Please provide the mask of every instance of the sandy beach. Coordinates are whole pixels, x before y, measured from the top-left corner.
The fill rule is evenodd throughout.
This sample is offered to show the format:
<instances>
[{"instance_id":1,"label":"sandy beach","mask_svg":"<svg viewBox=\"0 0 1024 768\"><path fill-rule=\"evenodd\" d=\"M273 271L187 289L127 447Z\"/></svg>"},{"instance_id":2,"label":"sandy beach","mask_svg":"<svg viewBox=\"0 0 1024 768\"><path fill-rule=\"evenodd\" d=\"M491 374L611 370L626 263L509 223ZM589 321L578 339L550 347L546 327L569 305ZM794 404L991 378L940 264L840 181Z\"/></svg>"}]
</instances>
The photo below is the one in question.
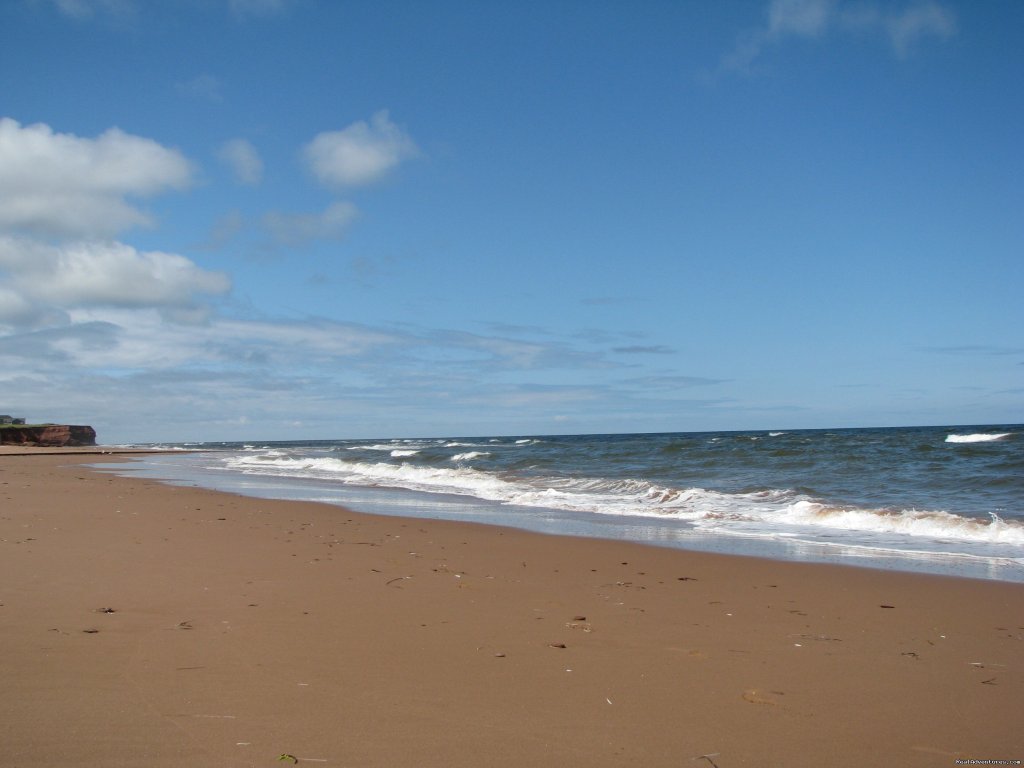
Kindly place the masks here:
<instances>
[{"instance_id":1,"label":"sandy beach","mask_svg":"<svg viewBox=\"0 0 1024 768\"><path fill-rule=\"evenodd\" d=\"M265 766L291 764L354 768L525 766L954 766L957 760L1024 760L1024 589L1023 585L685 552L619 542L548 536L470 524L362 515L329 505L269 501L118 477L85 467L106 459L93 453L37 453L21 450L0 454L0 764L7 766Z\"/></svg>"}]
</instances>

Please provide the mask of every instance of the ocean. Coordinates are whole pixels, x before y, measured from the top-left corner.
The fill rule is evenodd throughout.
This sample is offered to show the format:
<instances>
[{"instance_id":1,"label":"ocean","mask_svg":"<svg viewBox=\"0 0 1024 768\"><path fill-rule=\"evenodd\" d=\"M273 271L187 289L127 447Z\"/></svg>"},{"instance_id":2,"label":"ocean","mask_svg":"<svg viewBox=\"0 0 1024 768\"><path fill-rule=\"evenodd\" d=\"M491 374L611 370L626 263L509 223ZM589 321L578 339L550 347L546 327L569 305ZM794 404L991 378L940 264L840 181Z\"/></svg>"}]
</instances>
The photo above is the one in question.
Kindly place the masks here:
<instances>
[{"instance_id":1,"label":"ocean","mask_svg":"<svg viewBox=\"0 0 1024 768\"><path fill-rule=\"evenodd\" d=\"M266 498L315 500L372 513L473 521L551 533L633 540L668 547L1024 582L1024 425L592 435L448 437L444 438L176 444L151 447L183 449L181 453L155 454L103 469Z\"/></svg>"}]
</instances>

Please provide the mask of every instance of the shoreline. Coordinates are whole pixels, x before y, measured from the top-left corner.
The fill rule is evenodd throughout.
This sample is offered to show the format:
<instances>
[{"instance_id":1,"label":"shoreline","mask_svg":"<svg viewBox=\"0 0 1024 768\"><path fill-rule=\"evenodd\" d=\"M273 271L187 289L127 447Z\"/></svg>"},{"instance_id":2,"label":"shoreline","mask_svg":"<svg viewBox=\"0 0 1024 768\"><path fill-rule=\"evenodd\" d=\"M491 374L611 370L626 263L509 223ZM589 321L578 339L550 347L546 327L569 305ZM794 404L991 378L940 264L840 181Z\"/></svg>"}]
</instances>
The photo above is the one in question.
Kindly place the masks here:
<instances>
[{"instance_id":1,"label":"shoreline","mask_svg":"<svg viewBox=\"0 0 1024 768\"><path fill-rule=\"evenodd\" d=\"M641 516L596 514L555 508L548 514L537 514L536 507L519 507L468 495L443 495L403 488L340 485L312 477L281 477L271 474L220 471L207 467L201 460L202 454L222 452L215 448L184 451L158 450L148 463L144 452L112 469L119 475L157 479L170 484L194 486L256 498L322 501L335 506L360 510L365 514L463 521L553 535L625 541L679 550L761 558L775 561L831 564L872 569L1024 583L1024 566L1019 558L987 557L965 552L904 548L890 548L819 538L730 534L719 532L703 532L682 522Z\"/></svg>"},{"instance_id":2,"label":"shoreline","mask_svg":"<svg viewBox=\"0 0 1024 768\"><path fill-rule=\"evenodd\" d=\"M165 454L175 454L192 452L187 450L106 446L30 446L0 445L0 456L34 456L59 454L64 455L128 455Z\"/></svg>"},{"instance_id":3,"label":"shoreline","mask_svg":"<svg viewBox=\"0 0 1024 768\"><path fill-rule=\"evenodd\" d=\"M1017 715L1023 707L1024 586L1013 583L694 552L620 541L553 536L481 524L369 515L315 502L276 501L121 477L86 466L104 452L42 450L19 462L0 454L4 501L0 520L0 662L6 691L0 723L7 758L20 766L75 765L268 765L284 754L326 766L685 765L706 755L720 768L747 765L952 765L956 759L1022 759L1024 751Z\"/></svg>"}]
</instances>

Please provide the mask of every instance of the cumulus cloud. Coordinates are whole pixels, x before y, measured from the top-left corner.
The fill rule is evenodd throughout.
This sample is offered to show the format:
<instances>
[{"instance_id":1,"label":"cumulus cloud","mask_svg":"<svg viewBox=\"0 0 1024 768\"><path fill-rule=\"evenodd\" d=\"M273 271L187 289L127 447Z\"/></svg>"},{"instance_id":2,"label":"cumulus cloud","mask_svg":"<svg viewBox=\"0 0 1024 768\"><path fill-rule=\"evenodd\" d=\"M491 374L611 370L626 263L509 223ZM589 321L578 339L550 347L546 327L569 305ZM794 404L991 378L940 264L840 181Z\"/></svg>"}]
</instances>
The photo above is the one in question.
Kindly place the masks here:
<instances>
[{"instance_id":1,"label":"cumulus cloud","mask_svg":"<svg viewBox=\"0 0 1024 768\"><path fill-rule=\"evenodd\" d=\"M771 0L766 9L766 19L763 25L742 32L732 50L722 58L721 69L744 72L769 48L794 38L813 39L835 32L857 32L881 35L887 38L896 56L906 56L918 42L927 38L946 39L956 34L957 28L955 16L949 8L933 0L921 0L897 9L893 4L843 3L838 0Z\"/></svg>"},{"instance_id":2,"label":"cumulus cloud","mask_svg":"<svg viewBox=\"0 0 1024 768\"><path fill-rule=\"evenodd\" d=\"M180 151L165 147L152 140L135 136L113 127L94 139L55 132L43 124L23 126L11 118L0 118L0 228L49 236L93 237L110 235L127 228L151 223L151 217L128 201L132 198L151 196L170 189L184 189L193 180L193 167Z\"/></svg>"},{"instance_id":3,"label":"cumulus cloud","mask_svg":"<svg viewBox=\"0 0 1024 768\"><path fill-rule=\"evenodd\" d=\"M218 295L230 290L230 281L223 273L204 270L188 259L176 254L157 252L140 252L125 243L84 241L58 245L52 245L23 238L0 237L0 306L9 321L30 317L46 309L65 310L82 306L141 307L186 307L192 305L198 295Z\"/></svg>"},{"instance_id":4,"label":"cumulus cloud","mask_svg":"<svg viewBox=\"0 0 1024 768\"><path fill-rule=\"evenodd\" d=\"M219 158L231 169L237 181L242 184L251 185L259 184L263 175L263 162L256 148L246 139L237 138L225 142L221 147L218 154Z\"/></svg>"},{"instance_id":5,"label":"cumulus cloud","mask_svg":"<svg viewBox=\"0 0 1024 768\"><path fill-rule=\"evenodd\" d=\"M58 316L49 316L39 307L18 291L0 284L0 329L4 326L13 327L35 326L49 321L58 322L66 318Z\"/></svg>"},{"instance_id":6,"label":"cumulus cloud","mask_svg":"<svg viewBox=\"0 0 1024 768\"><path fill-rule=\"evenodd\" d=\"M391 121L387 111L378 111L369 122L359 121L339 131L319 133L304 149L303 154L309 170L324 184L333 187L347 187L363 185L379 180L405 159L415 156L418 150L412 139Z\"/></svg>"},{"instance_id":7,"label":"cumulus cloud","mask_svg":"<svg viewBox=\"0 0 1024 768\"><path fill-rule=\"evenodd\" d=\"M328 240L341 238L357 215L357 208L350 203L339 201L331 204L323 212L314 214L300 213L287 213L274 211L264 214L261 221L263 227L277 245L299 247L315 240Z\"/></svg>"}]
</instances>

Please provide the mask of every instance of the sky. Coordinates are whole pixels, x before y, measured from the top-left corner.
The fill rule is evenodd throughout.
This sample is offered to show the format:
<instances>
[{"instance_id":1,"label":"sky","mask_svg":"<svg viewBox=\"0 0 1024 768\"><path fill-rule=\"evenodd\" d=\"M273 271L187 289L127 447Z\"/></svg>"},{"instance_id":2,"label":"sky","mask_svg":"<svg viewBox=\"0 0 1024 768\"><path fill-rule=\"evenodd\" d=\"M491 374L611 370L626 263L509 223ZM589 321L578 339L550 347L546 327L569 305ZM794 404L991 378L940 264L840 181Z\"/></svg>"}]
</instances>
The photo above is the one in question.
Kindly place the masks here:
<instances>
[{"instance_id":1,"label":"sky","mask_svg":"<svg viewBox=\"0 0 1024 768\"><path fill-rule=\"evenodd\" d=\"M0 6L0 412L37 421L92 424L102 443L642 432L1015 423L1024 421L1024 6L1016 0L800 0L493 2L474 0L5 0Z\"/></svg>"}]
</instances>

